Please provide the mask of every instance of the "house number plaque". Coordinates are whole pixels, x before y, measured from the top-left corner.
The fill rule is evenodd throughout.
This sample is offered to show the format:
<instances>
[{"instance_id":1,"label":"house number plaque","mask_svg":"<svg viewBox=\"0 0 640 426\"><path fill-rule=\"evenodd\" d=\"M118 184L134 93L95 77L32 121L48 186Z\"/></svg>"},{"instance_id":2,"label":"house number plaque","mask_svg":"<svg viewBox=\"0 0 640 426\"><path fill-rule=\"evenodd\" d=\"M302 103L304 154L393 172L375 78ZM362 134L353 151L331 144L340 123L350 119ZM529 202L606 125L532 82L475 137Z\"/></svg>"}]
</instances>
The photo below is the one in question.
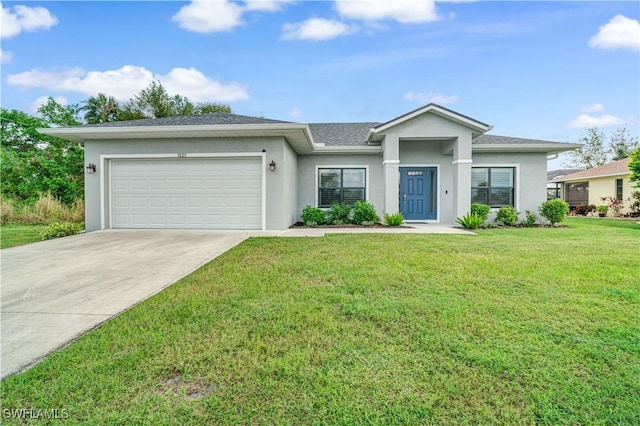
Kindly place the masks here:
<instances>
[{"instance_id":1,"label":"house number plaque","mask_svg":"<svg viewBox=\"0 0 640 426\"><path fill-rule=\"evenodd\" d=\"M180 158L186 158L187 154L185 153L177 153L177 157Z\"/></svg>"}]
</instances>

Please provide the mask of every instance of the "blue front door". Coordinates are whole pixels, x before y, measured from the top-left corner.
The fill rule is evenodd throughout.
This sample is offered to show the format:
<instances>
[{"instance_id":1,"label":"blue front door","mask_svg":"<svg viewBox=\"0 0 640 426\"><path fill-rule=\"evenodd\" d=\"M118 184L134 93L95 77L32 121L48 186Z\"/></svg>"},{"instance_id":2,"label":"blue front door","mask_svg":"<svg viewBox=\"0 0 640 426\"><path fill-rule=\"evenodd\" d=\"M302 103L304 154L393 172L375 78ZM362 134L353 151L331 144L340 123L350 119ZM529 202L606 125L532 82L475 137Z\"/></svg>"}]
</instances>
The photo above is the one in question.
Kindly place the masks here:
<instances>
[{"instance_id":1,"label":"blue front door","mask_svg":"<svg viewBox=\"0 0 640 426\"><path fill-rule=\"evenodd\" d=\"M437 169L434 167L400 167L400 211L406 220L437 220Z\"/></svg>"}]
</instances>

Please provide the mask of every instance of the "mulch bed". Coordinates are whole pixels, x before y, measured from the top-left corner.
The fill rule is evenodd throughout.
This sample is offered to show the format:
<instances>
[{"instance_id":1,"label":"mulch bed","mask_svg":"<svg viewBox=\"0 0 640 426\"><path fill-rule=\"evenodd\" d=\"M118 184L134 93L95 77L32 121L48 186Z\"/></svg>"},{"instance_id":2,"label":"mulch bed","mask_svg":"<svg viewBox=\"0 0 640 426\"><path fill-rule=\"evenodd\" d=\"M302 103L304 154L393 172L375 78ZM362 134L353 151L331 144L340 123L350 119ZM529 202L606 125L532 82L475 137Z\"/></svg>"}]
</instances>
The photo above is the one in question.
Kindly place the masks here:
<instances>
[{"instance_id":1,"label":"mulch bed","mask_svg":"<svg viewBox=\"0 0 640 426\"><path fill-rule=\"evenodd\" d=\"M380 223L376 223L372 225L368 225L368 226L352 224L332 225L320 225L313 227L307 226L302 222L297 222L289 227L289 229L308 228L308 229L317 228L414 228L411 226L403 225L394 227L390 226Z\"/></svg>"}]
</instances>

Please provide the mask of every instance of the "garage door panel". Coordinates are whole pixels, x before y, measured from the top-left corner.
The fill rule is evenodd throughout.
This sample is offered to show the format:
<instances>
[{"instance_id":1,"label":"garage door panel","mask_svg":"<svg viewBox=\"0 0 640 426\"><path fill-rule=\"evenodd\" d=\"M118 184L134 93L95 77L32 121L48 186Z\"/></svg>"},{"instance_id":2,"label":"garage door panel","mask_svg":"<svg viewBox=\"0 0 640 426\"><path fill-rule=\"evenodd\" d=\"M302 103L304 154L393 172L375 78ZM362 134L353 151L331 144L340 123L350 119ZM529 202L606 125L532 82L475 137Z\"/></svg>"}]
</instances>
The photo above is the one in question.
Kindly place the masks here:
<instances>
[{"instance_id":1,"label":"garage door panel","mask_svg":"<svg viewBox=\"0 0 640 426\"><path fill-rule=\"evenodd\" d=\"M184 197L172 197L168 198L168 208L171 209L182 209L186 207L186 205Z\"/></svg>"},{"instance_id":2,"label":"garage door panel","mask_svg":"<svg viewBox=\"0 0 640 426\"><path fill-rule=\"evenodd\" d=\"M131 200L131 207L142 208L147 208L148 206L148 199L145 197L132 197Z\"/></svg>"},{"instance_id":3,"label":"garage door panel","mask_svg":"<svg viewBox=\"0 0 640 426\"><path fill-rule=\"evenodd\" d=\"M168 224L167 223L167 218L165 215L149 214L149 223L152 225L159 226Z\"/></svg>"},{"instance_id":4,"label":"garage door panel","mask_svg":"<svg viewBox=\"0 0 640 426\"><path fill-rule=\"evenodd\" d=\"M121 189L125 190L129 188L130 182L127 180L118 179L114 179L112 183L113 189Z\"/></svg>"},{"instance_id":5,"label":"garage door panel","mask_svg":"<svg viewBox=\"0 0 640 426\"><path fill-rule=\"evenodd\" d=\"M262 229L262 161L257 158L219 158L215 159L197 159L111 160L111 184L112 228L200 228L223 229Z\"/></svg>"},{"instance_id":6,"label":"garage door panel","mask_svg":"<svg viewBox=\"0 0 640 426\"><path fill-rule=\"evenodd\" d=\"M172 190L184 190L186 185L185 178L179 179L172 178L167 180L167 189L171 191Z\"/></svg>"},{"instance_id":7,"label":"garage door panel","mask_svg":"<svg viewBox=\"0 0 640 426\"><path fill-rule=\"evenodd\" d=\"M167 204L167 203L165 198L155 197L149 197L149 207L152 208L165 208Z\"/></svg>"}]
</instances>

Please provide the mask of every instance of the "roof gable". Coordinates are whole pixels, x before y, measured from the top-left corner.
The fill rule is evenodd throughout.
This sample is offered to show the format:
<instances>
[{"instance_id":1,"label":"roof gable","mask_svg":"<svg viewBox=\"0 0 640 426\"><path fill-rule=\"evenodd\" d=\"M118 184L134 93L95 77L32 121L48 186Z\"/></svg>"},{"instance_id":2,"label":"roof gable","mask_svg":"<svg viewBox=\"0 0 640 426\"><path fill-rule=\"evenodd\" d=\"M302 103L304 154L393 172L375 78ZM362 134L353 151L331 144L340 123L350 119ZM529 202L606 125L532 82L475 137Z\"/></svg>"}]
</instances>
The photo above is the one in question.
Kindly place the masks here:
<instances>
[{"instance_id":1,"label":"roof gable","mask_svg":"<svg viewBox=\"0 0 640 426\"><path fill-rule=\"evenodd\" d=\"M462 125L471 129L474 136L476 136L490 130L492 126L446 108L436 104L432 103L409 112L372 128L372 133L379 133L413 119L414 118L427 113L432 113L439 116Z\"/></svg>"}]
</instances>

